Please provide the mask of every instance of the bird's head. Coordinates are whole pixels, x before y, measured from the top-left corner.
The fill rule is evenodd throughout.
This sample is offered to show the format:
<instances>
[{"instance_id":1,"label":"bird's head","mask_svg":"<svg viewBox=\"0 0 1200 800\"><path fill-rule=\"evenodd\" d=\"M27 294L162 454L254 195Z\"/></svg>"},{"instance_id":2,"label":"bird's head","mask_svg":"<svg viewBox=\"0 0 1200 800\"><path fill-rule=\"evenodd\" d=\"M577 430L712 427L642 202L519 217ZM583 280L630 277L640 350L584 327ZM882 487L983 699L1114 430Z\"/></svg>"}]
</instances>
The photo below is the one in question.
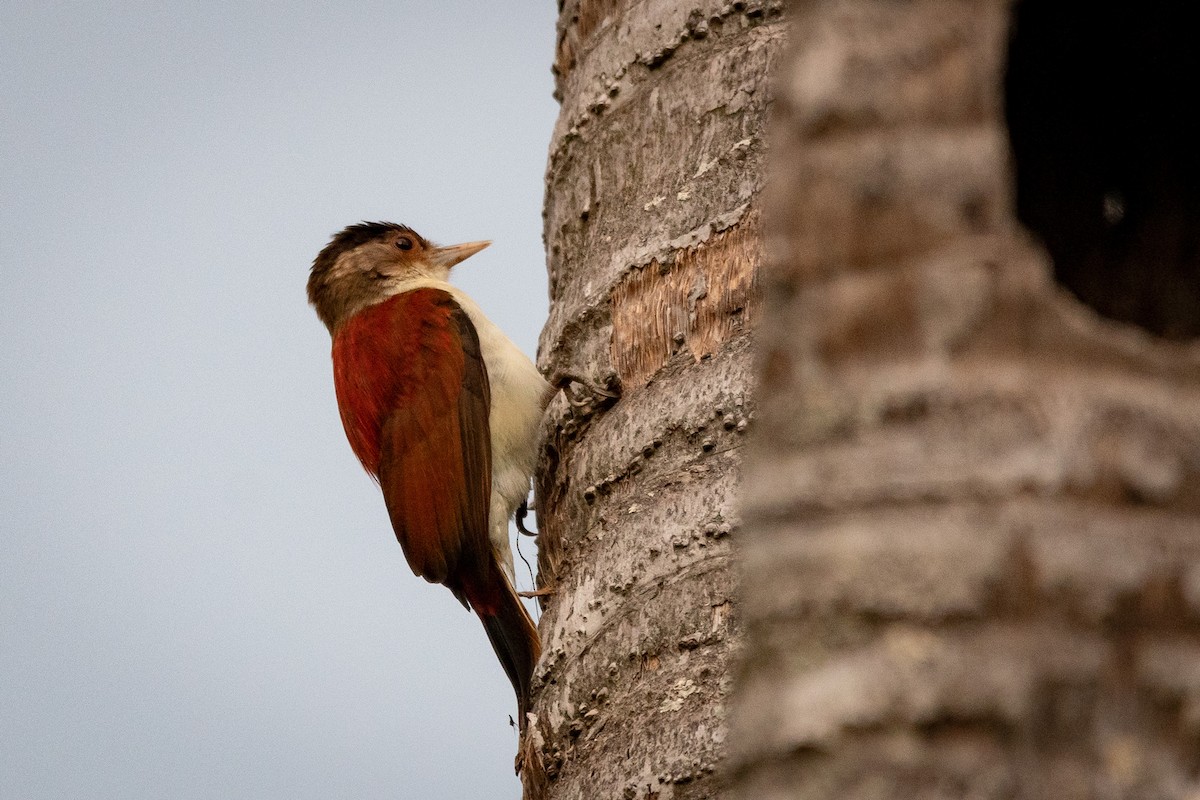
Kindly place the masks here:
<instances>
[{"instance_id":1,"label":"bird's head","mask_svg":"<svg viewBox=\"0 0 1200 800\"><path fill-rule=\"evenodd\" d=\"M407 226L385 222L364 222L347 227L335 235L314 260L307 286L308 297L319 317L332 332L343 322L364 308L382 301L404 289L404 284L414 279L425 278L445 280L453 266L489 245L487 240L442 247L432 244Z\"/></svg>"}]
</instances>

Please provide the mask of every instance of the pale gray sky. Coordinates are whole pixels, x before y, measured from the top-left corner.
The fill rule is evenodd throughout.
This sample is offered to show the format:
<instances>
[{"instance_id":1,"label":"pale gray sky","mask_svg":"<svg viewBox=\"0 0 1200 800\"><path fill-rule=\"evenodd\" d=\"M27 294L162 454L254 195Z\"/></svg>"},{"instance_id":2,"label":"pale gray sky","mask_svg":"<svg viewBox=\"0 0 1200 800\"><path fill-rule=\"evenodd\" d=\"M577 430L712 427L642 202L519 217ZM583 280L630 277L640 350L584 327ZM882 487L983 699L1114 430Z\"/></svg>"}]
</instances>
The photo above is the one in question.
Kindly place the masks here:
<instances>
[{"instance_id":1,"label":"pale gray sky","mask_svg":"<svg viewBox=\"0 0 1200 800\"><path fill-rule=\"evenodd\" d=\"M495 245L459 267L458 280L531 356L546 312L540 209L546 148L557 108L551 98L554 0L329 3L59 2L3 2L0 29L0 533L0 796L7 798L516 798L512 692L477 622L445 590L412 577L390 530L378 491L353 458L337 420L325 331L305 303L304 285L310 261L335 230L361 219L392 219L443 243L492 237Z\"/></svg>"}]
</instances>

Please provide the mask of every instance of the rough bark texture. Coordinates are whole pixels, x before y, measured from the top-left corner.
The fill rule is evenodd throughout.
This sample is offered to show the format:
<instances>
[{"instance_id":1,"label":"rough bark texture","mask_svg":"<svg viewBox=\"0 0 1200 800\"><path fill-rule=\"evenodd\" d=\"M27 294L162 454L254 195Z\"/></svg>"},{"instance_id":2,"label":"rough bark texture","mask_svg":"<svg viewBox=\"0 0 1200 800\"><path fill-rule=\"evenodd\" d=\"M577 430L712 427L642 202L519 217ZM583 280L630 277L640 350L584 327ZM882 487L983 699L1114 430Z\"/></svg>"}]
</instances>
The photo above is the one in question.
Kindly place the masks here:
<instances>
[{"instance_id":1,"label":"rough bark texture","mask_svg":"<svg viewBox=\"0 0 1200 800\"><path fill-rule=\"evenodd\" d=\"M732 703L730 767L738 796L746 798L1194 798L1200 795L1200 343L1170 341L1101 317L1055 283L1049 257L1016 221L1002 96L1011 7L1004 0L814 1L794 4L793 51L779 91L771 161L778 177L765 208L771 264L764 272L756 436L746 468L743 617L747 642Z\"/></svg>"},{"instance_id":2,"label":"rough bark texture","mask_svg":"<svg viewBox=\"0 0 1200 800\"><path fill-rule=\"evenodd\" d=\"M561 4L555 69L562 108L550 150L545 221L552 305L540 345L540 364L549 374L570 373L623 388L620 400L575 410L561 395L551 406L537 488L540 584L557 591L546 600L540 627L546 650L535 679L534 720L523 748L530 765L540 761L549 783L539 788L534 768L525 774L527 793L559 798L710 798L723 792L716 768L724 750L728 666L738 638L732 597L734 580L730 536L736 530L742 442L751 411L749 330L758 310L756 276L761 257L759 227L768 75L775 70L783 29L779 3L701 0L570 0Z\"/></svg>"}]
</instances>

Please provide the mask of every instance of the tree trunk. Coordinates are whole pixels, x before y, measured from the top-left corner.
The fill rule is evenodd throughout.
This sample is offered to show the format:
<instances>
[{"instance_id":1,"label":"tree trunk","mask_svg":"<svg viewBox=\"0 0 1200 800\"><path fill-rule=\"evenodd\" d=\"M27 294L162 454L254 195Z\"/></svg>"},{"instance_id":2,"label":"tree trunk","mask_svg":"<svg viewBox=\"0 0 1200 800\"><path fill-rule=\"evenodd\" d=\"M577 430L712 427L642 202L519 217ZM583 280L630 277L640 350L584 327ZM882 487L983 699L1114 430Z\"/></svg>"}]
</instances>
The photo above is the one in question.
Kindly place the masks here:
<instances>
[{"instance_id":1,"label":"tree trunk","mask_svg":"<svg viewBox=\"0 0 1200 800\"><path fill-rule=\"evenodd\" d=\"M1022 108L1023 98L1004 95L1012 8L1001 0L837 0L795 3L793 49L781 86L772 159L779 183L767 210L767 228L780 256L764 275L758 433L746 466L743 615L747 644L733 701L731 770L742 798L1184 798L1200 792L1200 344L1165 340L1100 316L1056 284L1050 257L1017 220L1005 112ZM1066 44L1099 5L1075 4L1066 35L1042 39ZM1019 94L1051 79L1055 64L1044 64L1007 88ZM1035 164L1051 186L1078 139L1068 140L1062 157ZM1200 312L1165 303L1176 331L1190 329ZM1114 225L1120 220L1098 197L1081 214ZM1060 183L1044 213L1075 195ZM1198 287L1195 263L1172 274ZM1052 96L1061 103L1080 99L1070 86ZM1146 274L1135 269L1120 273L1135 283Z\"/></svg>"},{"instance_id":2,"label":"tree trunk","mask_svg":"<svg viewBox=\"0 0 1200 800\"><path fill-rule=\"evenodd\" d=\"M735 529L741 448L751 408L749 330L755 317L766 82L775 65L783 30L778 3L687 0L569 0L561 5L555 72L562 108L550 148L545 219L552 310L540 342L540 364L550 375L568 373L622 389L620 398L574 409L562 395L550 407L538 480L539 584L551 590L540 625L545 652L535 679L534 719L524 744L526 794L556 798L709 798L723 792L714 768L723 754L728 670L736 639L730 535Z\"/></svg>"}]
</instances>

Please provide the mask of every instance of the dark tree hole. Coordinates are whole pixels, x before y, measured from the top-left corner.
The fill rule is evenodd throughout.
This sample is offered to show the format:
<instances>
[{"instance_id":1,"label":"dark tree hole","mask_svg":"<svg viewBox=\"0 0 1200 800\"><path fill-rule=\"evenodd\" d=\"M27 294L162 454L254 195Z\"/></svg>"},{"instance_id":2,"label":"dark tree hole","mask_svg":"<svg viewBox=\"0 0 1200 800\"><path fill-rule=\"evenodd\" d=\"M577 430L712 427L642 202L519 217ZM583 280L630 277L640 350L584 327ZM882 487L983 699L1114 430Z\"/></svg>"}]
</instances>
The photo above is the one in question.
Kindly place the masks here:
<instances>
[{"instance_id":1,"label":"dark tree hole","mask_svg":"<svg viewBox=\"0 0 1200 800\"><path fill-rule=\"evenodd\" d=\"M1183 339L1200 336L1200 45L1190 3L1149 0L1145 2L1083 2L1068 0L1023 0L1016 5L1005 85L1005 107L1016 173L1016 201L1019 220L1041 238L1053 261L1056 280L1103 316L1138 325L1160 336Z\"/></svg>"}]
</instances>

